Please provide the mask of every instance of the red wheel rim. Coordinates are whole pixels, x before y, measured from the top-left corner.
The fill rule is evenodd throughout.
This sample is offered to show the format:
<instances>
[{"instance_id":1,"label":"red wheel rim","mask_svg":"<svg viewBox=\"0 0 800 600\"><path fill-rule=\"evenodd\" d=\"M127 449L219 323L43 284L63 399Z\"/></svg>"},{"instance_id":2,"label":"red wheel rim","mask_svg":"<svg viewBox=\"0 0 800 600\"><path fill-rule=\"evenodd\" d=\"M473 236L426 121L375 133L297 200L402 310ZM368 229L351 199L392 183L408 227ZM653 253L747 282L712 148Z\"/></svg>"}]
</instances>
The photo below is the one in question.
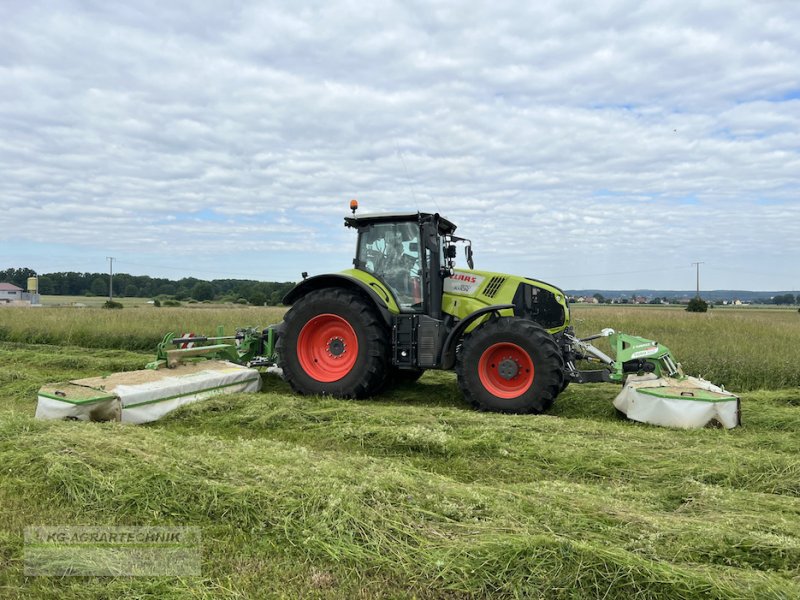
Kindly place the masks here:
<instances>
[{"instance_id":1,"label":"red wheel rim","mask_svg":"<svg viewBox=\"0 0 800 600\"><path fill-rule=\"evenodd\" d=\"M531 386L534 380L534 366L529 354L518 345L507 342L494 344L485 350L479 359L478 370L479 378L485 389L495 396L502 398L515 398L526 392Z\"/></svg>"},{"instance_id":2,"label":"red wheel rim","mask_svg":"<svg viewBox=\"0 0 800 600\"><path fill-rule=\"evenodd\" d=\"M355 332L346 319L334 314L321 314L308 321L300 331L297 344L297 353L300 364L305 372L314 379L321 382L334 382L346 376L352 369L356 361L358 352L358 342Z\"/></svg>"}]
</instances>

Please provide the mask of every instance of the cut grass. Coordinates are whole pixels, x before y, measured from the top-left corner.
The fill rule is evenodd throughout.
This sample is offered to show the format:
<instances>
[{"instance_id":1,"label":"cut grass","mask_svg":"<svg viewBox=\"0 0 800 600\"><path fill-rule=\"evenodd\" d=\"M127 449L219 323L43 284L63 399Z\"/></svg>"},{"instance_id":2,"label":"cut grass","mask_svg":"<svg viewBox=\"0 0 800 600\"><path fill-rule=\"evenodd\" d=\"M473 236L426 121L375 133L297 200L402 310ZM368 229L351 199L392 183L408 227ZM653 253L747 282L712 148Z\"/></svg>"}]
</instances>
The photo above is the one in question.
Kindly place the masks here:
<instances>
[{"instance_id":1,"label":"cut grass","mask_svg":"<svg viewBox=\"0 0 800 600\"><path fill-rule=\"evenodd\" d=\"M427 373L418 385L401 386L372 401L346 401L293 395L282 381L267 377L263 393L221 397L186 407L164 420L142 427L108 424L33 421L36 388L47 381L140 367L149 355L133 352L0 343L0 597L111 597L242 598L265 596L350 597L739 598L792 598L800 596L800 390L760 391L743 395L743 427L736 430L668 430L618 420L610 403L618 388L610 385L570 386L549 415L536 417L478 413L464 405L451 373ZM203 530L203 575L198 578L55 578L22 576L22 528L34 524L193 525Z\"/></svg>"}]
</instances>

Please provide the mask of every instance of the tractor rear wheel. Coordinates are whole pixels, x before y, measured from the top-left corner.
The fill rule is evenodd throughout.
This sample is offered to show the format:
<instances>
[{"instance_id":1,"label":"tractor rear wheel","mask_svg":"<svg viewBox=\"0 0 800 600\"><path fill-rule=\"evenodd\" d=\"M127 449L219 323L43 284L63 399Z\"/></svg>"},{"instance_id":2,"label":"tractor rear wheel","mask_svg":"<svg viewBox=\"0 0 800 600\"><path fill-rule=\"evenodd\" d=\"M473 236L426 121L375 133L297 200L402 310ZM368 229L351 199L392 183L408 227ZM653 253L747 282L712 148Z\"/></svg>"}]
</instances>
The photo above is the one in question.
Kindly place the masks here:
<instances>
[{"instance_id":1,"label":"tractor rear wheel","mask_svg":"<svg viewBox=\"0 0 800 600\"><path fill-rule=\"evenodd\" d=\"M542 413L551 407L564 384L563 358L553 337L539 325L527 319L510 317L492 320L475 330L464 339L456 368L459 386L466 399L482 410L516 413Z\"/></svg>"},{"instance_id":2,"label":"tractor rear wheel","mask_svg":"<svg viewBox=\"0 0 800 600\"><path fill-rule=\"evenodd\" d=\"M389 334L375 308L363 297L346 289L326 288L311 292L296 302L284 317L284 324L277 346L280 366L284 376L295 392L306 395L322 394L351 398L361 398L373 395L383 384L388 374Z\"/></svg>"}]
</instances>

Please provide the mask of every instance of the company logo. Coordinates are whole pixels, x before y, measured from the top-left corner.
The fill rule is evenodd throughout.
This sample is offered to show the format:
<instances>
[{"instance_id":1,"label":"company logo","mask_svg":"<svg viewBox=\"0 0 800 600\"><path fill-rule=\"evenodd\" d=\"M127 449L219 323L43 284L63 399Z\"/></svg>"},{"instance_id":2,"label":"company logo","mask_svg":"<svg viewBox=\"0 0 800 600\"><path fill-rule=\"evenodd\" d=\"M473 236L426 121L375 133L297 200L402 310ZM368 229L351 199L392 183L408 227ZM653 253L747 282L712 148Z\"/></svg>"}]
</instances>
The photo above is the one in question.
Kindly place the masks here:
<instances>
[{"instance_id":1,"label":"company logo","mask_svg":"<svg viewBox=\"0 0 800 600\"><path fill-rule=\"evenodd\" d=\"M649 348L632 353L631 357L634 359L652 355L658 352L659 350L658 346L651 346Z\"/></svg>"},{"instance_id":2,"label":"company logo","mask_svg":"<svg viewBox=\"0 0 800 600\"><path fill-rule=\"evenodd\" d=\"M478 281L476 276L463 273L455 272L450 278L456 281L471 283L475 283Z\"/></svg>"},{"instance_id":3,"label":"company logo","mask_svg":"<svg viewBox=\"0 0 800 600\"><path fill-rule=\"evenodd\" d=\"M478 275L474 275L470 273L456 271L451 276L446 278L444 282L444 291L448 293L467 295L473 295L484 281L484 277Z\"/></svg>"}]
</instances>

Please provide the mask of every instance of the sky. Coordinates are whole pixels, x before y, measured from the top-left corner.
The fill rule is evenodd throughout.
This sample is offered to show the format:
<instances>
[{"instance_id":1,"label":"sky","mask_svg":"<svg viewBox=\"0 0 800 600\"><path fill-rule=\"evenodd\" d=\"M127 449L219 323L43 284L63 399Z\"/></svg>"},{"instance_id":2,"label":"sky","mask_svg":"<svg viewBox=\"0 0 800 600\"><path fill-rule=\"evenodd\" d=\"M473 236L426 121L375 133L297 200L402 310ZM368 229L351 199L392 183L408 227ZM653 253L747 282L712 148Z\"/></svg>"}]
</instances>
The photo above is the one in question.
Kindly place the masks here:
<instances>
[{"instance_id":1,"label":"sky","mask_svg":"<svg viewBox=\"0 0 800 600\"><path fill-rule=\"evenodd\" d=\"M293 281L304 271L314 274L349 269L355 248L355 233L342 225L351 198L359 199L361 213L404 211L439 212L458 224L458 234L473 240L476 268L536 277L568 289L693 289L698 261L703 289L800 290L800 1L654 0L475 2L468 1L325 2L34 1L0 0L0 268L28 266L38 271L106 271L113 255L115 271L156 276Z\"/></svg>"}]
</instances>

